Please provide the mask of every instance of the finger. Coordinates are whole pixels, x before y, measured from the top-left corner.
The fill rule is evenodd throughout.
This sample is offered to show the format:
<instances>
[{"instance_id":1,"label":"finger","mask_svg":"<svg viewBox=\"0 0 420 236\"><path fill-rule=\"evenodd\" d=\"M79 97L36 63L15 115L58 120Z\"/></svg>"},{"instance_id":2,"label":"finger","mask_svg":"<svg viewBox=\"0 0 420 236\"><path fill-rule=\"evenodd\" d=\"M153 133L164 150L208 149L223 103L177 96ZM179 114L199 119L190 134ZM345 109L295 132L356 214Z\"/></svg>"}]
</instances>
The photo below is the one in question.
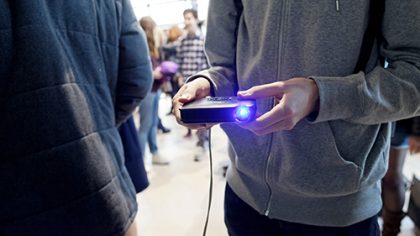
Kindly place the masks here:
<instances>
[{"instance_id":1,"label":"finger","mask_svg":"<svg viewBox=\"0 0 420 236\"><path fill-rule=\"evenodd\" d=\"M184 85L184 89L182 93L178 98L179 101L184 104L200 98L202 98L210 95L210 83L205 79L197 79Z\"/></svg>"},{"instance_id":2,"label":"finger","mask_svg":"<svg viewBox=\"0 0 420 236\"><path fill-rule=\"evenodd\" d=\"M184 104L179 101L179 97L182 96L183 93L185 89L184 85L183 87L181 87L174 97L172 101L172 105L173 109L172 112L177 119L178 122L180 119L180 113L179 108Z\"/></svg>"},{"instance_id":3,"label":"finger","mask_svg":"<svg viewBox=\"0 0 420 236\"><path fill-rule=\"evenodd\" d=\"M212 126L212 124L193 123L184 123L181 118L180 110L180 106L181 108L183 104L179 102L174 102L173 105L173 113L176 119L177 123L191 129L199 129L208 128Z\"/></svg>"},{"instance_id":4,"label":"finger","mask_svg":"<svg viewBox=\"0 0 420 236\"><path fill-rule=\"evenodd\" d=\"M247 90L241 91L240 90L237 94L239 98L250 99L256 99L275 96L276 97L281 97L283 94L284 87L284 83L280 81L279 82L275 82L273 83L256 86L253 87Z\"/></svg>"},{"instance_id":5,"label":"finger","mask_svg":"<svg viewBox=\"0 0 420 236\"><path fill-rule=\"evenodd\" d=\"M215 124L190 123L186 123L182 122L180 108L185 104L194 100L197 96L195 91L200 91L196 88L194 86L190 86L190 84L187 85L183 86L179 91L174 97L172 102L173 108L172 112L174 115L176 119L177 123L191 129L198 129L209 128L213 126ZM199 92L197 92L197 93L199 97ZM190 95L193 94L195 95Z\"/></svg>"},{"instance_id":6,"label":"finger","mask_svg":"<svg viewBox=\"0 0 420 236\"><path fill-rule=\"evenodd\" d=\"M256 132L261 131L259 130L264 130L268 127L274 124L279 121L274 117L276 117L275 113L273 111L269 111L256 119L254 121L246 123L239 123L240 126Z\"/></svg>"},{"instance_id":7,"label":"finger","mask_svg":"<svg viewBox=\"0 0 420 236\"><path fill-rule=\"evenodd\" d=\"M258 135L265 135L265 134L283 130L289 130L293 128L297 123L294 118L294 113L290 108L285 105L285 98L283 98L274 108L258 117L254 121L249 123L241 124L241 127L248 129Z\"/></svg>"},{"instance_id":8,"label":"finger","mask_svg":"<svg viewBox=\"0 0 420 236\"><path fill-rule=\"evenodd\" d=\"M173 108L172 112L176 119L177 123L181 124L182 126L182 123L180 113L180 109L179 109L182 105L182 103L180 103L176 100L174 100L173 104Z\"/></svg>"},{"instance_id":9,"label":"finger","mask_svg":"<svg viewBox=\"0 0 420 236\"><path fill-rule=\"evenodd\" d=\"M288 125L292 125L293 124L289 124L293 118L293 113L289 108L285 106L285 99L281 100L279 104L278 104L269 111L261 115L255 119L255 123L252 124L256 126L252 128L255 132L256 131L264 130L273 125L280 122L281 121L287 121Z\"/></svg>"},{"instance_id":10,"label":"finger","mask_svg":"<svg viewBox=\"0 0 420 236\"><path fill-rule=\"evenodd\" d=\"M284 100L281 100L280 103L275 106L269 111L261 115L260 117L256 118L256 121L260 124L259 128L262 130L284 120L288 120L292 118L292 113L284 104Z\"/></svg>"},{"instance_id":11,"label":"finger","mask_svg":"<svg viewBox=\"0 0 420 236\"><path fill-rule=\"evenodd\" d=\"M189 83L182 86L183 90L178 93L179 95L177 98L179 102L183 103L187 103L193 100L194 100L196 93L196 89L194 85Z\"/></svg>"},{"instance_id":12,"label":"finger","mask_svg":"<svg viewBox=\"0 0 420 236\"><path fill-rule=\"evenodd\" d=\"M178 98L184 93L185 87L183 86L182 85L176 94L175 94L172 100L172 103L177 102Z\"/></svg>"}]
</instances>

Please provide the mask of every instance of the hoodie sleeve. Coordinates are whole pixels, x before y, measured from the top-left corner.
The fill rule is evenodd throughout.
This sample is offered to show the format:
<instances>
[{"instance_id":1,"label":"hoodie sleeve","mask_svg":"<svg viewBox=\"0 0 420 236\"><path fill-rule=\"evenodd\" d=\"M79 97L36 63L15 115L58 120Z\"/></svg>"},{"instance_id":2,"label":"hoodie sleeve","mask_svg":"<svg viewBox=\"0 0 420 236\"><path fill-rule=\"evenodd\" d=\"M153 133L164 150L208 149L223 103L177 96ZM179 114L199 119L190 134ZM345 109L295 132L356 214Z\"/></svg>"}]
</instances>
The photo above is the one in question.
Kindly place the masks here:
<instances>
[{"instance_id":1,"label":"hoodie sleeve","mask_svg":"<svg viewBox=\"0 0 420 236\"><path fill-rule=\"evenodd\" d=\"M408 118L413 116L420 115L420 22L420 1L414 0L401 1L395 0L385 0L385 9L382 27L384 41L380 48L380 53L390 65L386 68L378 66L366 74L362 72L344 77L312 77L318 85L320 94L320 106L318 115L314 122L340 119L355 123L366 124L374 124Z\"/></svg>"},{"instance_id":2,"label":"hoodie sleeve","mask_svg":"<svg viewBox=\"0 0 420 236\"><path fill-rule=\"evenodd\" d=\"M121 28L121 32L119 44L119 66L116 97L116 121L118 126L127 119L147 94L150 91L153 79L150 59L147 44L144 33L139 26L133 11L129 0L122 0L122 11L121 15L122 21Z\"/></svg>"},{"instance_id":3,"label":"hoodie sleeve","mask_svg":"<svg viewBox=\"0 0 420 236\"><path fill-rule=\"evenodd\" d=\"M236 49L237 31L239 19L242 13L242 6L239 0L211 0L209 3L209 12L207 22L207 30L205 44L205 49L211 68L203 71L192 77L187 81L190 81L198 77L204 77L212 82L214 94L216 96L229 96L236 94L237 90L238 90L236 72ZM213 36L217 34L217 38Z\"/></svg>"}]
</instances>

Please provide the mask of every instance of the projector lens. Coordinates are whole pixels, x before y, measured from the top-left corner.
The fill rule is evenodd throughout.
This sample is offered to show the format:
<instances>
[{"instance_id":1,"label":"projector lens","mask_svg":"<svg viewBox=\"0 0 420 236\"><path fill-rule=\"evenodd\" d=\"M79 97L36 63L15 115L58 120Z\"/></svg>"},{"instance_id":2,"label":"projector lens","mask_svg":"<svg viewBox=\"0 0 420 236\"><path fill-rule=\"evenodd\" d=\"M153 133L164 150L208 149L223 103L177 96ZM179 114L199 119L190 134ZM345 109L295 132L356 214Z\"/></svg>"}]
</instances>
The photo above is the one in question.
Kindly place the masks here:
<instances>
[{"instance_id":1,"label":"projector lens","mask_svg":"<svg viewBox=\"0 0 420 236\"><path fill-rule=\"evenodd\" d=\"M250 117L250 111L248 107L244 105L242 105L238 107L236 111L235 116L238 121L248 121Z\"/></svg>"}]
</instances>

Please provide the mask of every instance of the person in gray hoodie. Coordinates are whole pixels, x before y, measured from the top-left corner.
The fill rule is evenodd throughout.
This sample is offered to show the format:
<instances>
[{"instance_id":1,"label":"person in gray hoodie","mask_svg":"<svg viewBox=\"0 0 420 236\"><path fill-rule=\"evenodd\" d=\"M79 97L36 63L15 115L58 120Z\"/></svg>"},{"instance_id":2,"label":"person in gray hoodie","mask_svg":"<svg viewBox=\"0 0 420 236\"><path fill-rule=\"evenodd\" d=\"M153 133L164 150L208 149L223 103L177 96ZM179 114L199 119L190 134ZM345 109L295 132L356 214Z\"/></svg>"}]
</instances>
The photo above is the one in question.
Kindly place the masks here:
<instances>
[{"instance_id":1,"label":"person in gray hoodie","mask_svg":"<svg viewBox=\"0 0 420 236\"><path fill-rule=\"evenodd\" d=\"M123 148L117 127L130 117L134 110L150 90L152 81L151 65L144 35L138 24L129 0L95 0L91 1L73 0L36 1L28 0L6 0L0 2L0 204L0 234L5 236L60 235L78 236L135 235L133 224L137 211L135 190L124 164Z\"/></svg>"},{"instance_id":2,"label":"person in gray hoodie","mask_svg":"<svg viewBox=\"0 0 420 236\"><path fill-rule=\"evenodd\" d=\"M247 99L256 99L258 117L252 122L244 124L226 123L221 125L226 133L233 148L225 195L225 221L230 235L380 235L376 216L381 208L381 179L386 173L391 133L390 121L420 115L420 13L420 2L415 0L401 1L392 0L380 1L298 1L210 0L207 25L206 52L212 67L191 77L173 99L174 113L181 124L179 107L204 96L237 96ZM191 128L203 128L212 124L184 125ZM387 68L382 67L383 58L390 64Z\"/></svg>"}]
</instances>

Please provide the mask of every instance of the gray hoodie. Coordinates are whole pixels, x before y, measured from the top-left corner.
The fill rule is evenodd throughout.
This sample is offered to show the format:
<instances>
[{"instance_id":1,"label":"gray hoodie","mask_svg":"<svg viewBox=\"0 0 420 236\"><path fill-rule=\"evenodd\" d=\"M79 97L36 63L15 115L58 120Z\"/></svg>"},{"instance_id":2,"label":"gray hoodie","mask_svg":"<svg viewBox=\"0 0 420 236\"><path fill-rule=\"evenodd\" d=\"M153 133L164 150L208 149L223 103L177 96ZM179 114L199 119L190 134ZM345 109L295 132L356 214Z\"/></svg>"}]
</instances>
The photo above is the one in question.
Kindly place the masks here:
<instances>
[{"instance_id":1,"label":"gray hoodie","mask_svg":"<svg viewBox=\"0 0 420 236\"><path fill-rule=\"evenodd\" d=\"M212 66L210 70L200 73L212 80L215 96L235 95L238 90L244 90L256 85L286 80L293 77L307 77L315 80L319 89L320 100L319 113L312 119L305 119L299 122L294 129L258 137L249 131L232 124L222 124L236 153L231 157L232 165L228 173L228 182L236 194L260 213L272 218L299 223L324 226L347 226L371 217L381 209L380 181L386 170L391 132L390 121L420 114L420 0L386 0L382 31L385 43L375 44L364 72L354 72L363 38L369 19L369 1L343 1L235 0L211 0L209 8L206 51ZM257 102L258 112L265 113L273 107L274 99L262 99ZM385 69L378 65L379 55L389 61L389 67Z\"/></svg>"}]
</instances>

